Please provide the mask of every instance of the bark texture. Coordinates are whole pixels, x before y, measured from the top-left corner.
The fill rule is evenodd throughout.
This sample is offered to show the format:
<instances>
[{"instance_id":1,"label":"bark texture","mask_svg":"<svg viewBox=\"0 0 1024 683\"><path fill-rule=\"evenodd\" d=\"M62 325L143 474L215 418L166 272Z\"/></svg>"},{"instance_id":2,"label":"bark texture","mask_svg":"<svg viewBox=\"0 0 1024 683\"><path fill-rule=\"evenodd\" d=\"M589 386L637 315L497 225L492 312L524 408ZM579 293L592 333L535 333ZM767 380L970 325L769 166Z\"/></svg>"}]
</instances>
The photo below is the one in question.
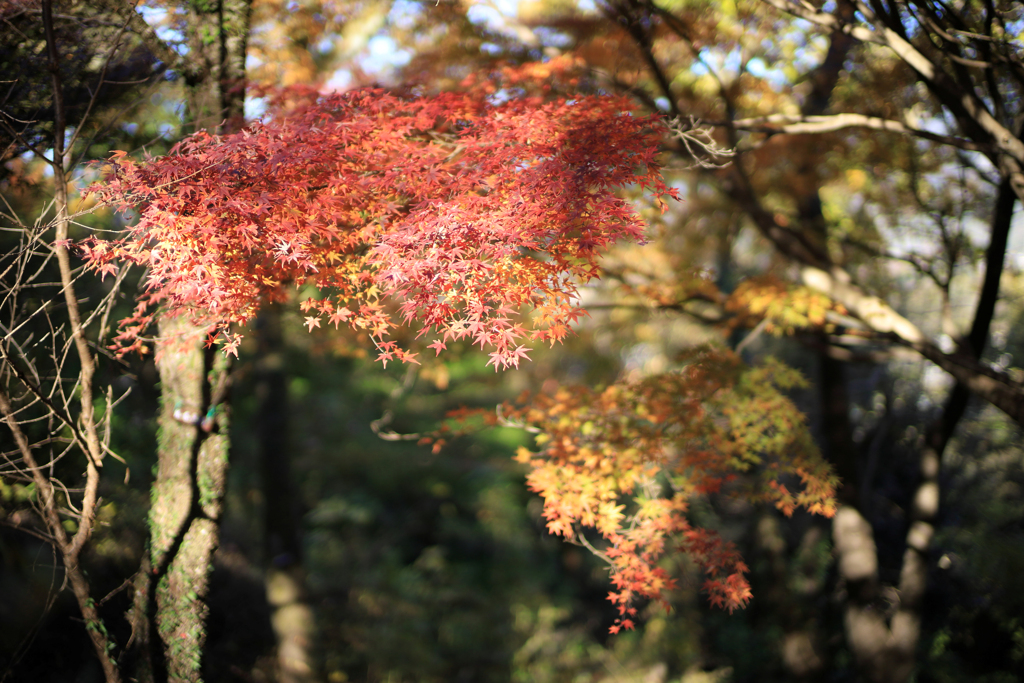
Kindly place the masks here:
<instances>
[{"instance_id":1,"label":"bark texture","mask_svg":"<svg viewBox=\"0 0 1024 683\"><path fill-rule=\"evenodd\" d=\"M227 409L225 402L229 368L228 360L215 349L203 349L195 341L162 355L157 363L161 378L162 404L159 422L157 477L152 490L150 517L150 576L146 577L151 617L149 633L159 636L159 647L150 648L157 680L201 681L202 653L206 638L207 597L213 553L217 548L228 461ZM193 331L186 318L166 318L161 324L161 337L170 338Z\"/></svg>"}]
</instances>

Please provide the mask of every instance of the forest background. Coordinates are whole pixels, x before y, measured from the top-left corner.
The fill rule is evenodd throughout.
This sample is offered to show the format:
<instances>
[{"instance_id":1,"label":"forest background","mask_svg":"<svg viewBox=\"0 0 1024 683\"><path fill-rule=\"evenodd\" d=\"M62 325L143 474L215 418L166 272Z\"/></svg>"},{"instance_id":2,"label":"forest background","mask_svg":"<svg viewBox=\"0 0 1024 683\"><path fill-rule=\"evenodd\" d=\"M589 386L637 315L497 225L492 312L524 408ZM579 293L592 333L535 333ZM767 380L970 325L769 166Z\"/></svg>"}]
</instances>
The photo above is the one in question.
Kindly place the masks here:
<instances>
[{"instance_id":1,"label":"forest background","mask_svg":"<svg viewBox=\"0 0 1024 683\"><path fill-rule=\"evenodd\" d=\"M1024 674L1024 606L1014 580L1022 568L1022 265L1014 207L1023 190L1021 7L1010 2L410 2L43 2L0 2L3 142L3 460L0 464L0 662L5 680L652 681L1014 681ZM602 278L581 288L588 315L562 345L536 348L519 368L495 374L472 346L421 356L422 365L380 364L365 338L307 326L295 300L268 305L245 333L235 364L198 346L180 351L173 364L107 352L116 321L131 314L142 273L125 268L103 281L65 240L116 236L133 220L83 194L114 150L159 157L196 129L228 134L267 105L239 85L307 85L340 91L375 84L405 95L470 90L486 83L506 84L498 96L626 94L639 114L663 115L662 176L682 197L664 212L627 187L648 226L648 244L613 247L602 261ZM608 566L583 532L570 545L547 534L543 502L527 489L521 446L549 453L535 433L582 439L623 417L606 401L595 419L562 424L510 406L500 424L432 449L404 436L433 432L452 408L493 406L529 390L567 411L575 404L558 387L657 387L667 405L685 394L696 348L732 349L752 369L778 359L803 374L756 422L756 401L709 419L782 439L784 455L796 456L805 427L841 481L834 517L788 511L750 492L769 462L746 461L730 486L689 497L688 519L734 543L748 566L752 601L732 613L710 606L693 553L669 553L658 565L679 583L664 595L672 609L640 600L637 630L608 634L622 616L609 600ZM772 443L751 438L744 453L768 454ZM713 379L730 391L728 362ZM649 486L672 489L672 471Z\"/></svg>"}]
</instances>

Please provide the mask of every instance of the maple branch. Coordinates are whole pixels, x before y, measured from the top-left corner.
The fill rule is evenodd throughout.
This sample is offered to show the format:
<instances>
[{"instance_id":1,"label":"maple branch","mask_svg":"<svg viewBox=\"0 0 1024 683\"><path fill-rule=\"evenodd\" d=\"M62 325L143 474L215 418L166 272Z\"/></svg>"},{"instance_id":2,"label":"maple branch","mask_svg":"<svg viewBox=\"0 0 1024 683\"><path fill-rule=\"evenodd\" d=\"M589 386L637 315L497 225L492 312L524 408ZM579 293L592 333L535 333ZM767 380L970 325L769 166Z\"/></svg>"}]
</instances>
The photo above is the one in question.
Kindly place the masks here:
<instances>
[{"instance_id":1,"label":"maple branch","mask_svg":"<svg viewBox=\"0 0 1024 683\"><path fill-rule=\"evenodd\" d=\"M629 309L648 312L667 311L680 313L692 317L695 321L706 324L714 324L721 323L726 317L725 313L718 308L705 297L693 297L676 302L647 304L641 303L587 303L586 310L618 310ZM687 304L698 303L709 304L708 310L698 311Z\"/></svg>"},{"instance_id":2,"label":"maple branch","mask_svg":"<svg viewBox=\"0 0 1024 683\"><path fill-rule=\"evenodd\" d=\"M529 424L523 420L517 420L509 418L505 414L504 404L500 404L495 407L495 412L497 420L497 424L504 427L520 429L528 433L539 434L544 430Z\"/></svg>"},{"instance_id":3,"label":"maple branch","mask_svg":"<svg viewBox=\"0 0 1024 683\"><path fill-rule=\"evenodd\" d=\"M418 433L400 433L393 431L386 432L380 431L394 420L394 411L392 407L388 407L384 412L381 417L371 422L370 427L374 434L379 438L386 441L405 441L419 440L424 437ZM409 364L403 379L388 395L388 401L392 404L409 393L417 378L418 374L416 365Z\"/></svg>"},{"instance_id":4,"label":"maple branch","mask_svg":"<svg viewBox=\"0 0 1024 683\"><path fill-rule=\"evenodd\" d=\"M735 346L734 350L737 354L741 354L744 349L758 338L765 330L769 323L769 318L765 317Z\"/></svg>"},{"instance_id":5,"label":"maple branch","mask_svg":"<svg viewBox=\"0 0 1024 683\"><path fill-rule=\"evenodd\" d=\"M579 545L585 548L592 554L597 557L610 566L614 567L614 561L606 553L599 550L589 542L584 533L582 528L576 528L573 535L567 538L568 542L572 544ZM574 526L580 527L579 524Z\"/></svg>"},{"instance_id":6,"label":"maple branch","mask_svg":"<svg viewBox=\"0 0 1024 683\"><path fill-rule=\"evenodd\" d=\"M780 114L729 121L704 122L708 125L727 127L770 134L811 134L831 132L852 128L862 128L907 134L952 146L963 150L989 152L993 147L960 137L939 134L915 127L905 122L853 113L843 113L832 115L808 116Z\"/></svg>"}]
</instances>

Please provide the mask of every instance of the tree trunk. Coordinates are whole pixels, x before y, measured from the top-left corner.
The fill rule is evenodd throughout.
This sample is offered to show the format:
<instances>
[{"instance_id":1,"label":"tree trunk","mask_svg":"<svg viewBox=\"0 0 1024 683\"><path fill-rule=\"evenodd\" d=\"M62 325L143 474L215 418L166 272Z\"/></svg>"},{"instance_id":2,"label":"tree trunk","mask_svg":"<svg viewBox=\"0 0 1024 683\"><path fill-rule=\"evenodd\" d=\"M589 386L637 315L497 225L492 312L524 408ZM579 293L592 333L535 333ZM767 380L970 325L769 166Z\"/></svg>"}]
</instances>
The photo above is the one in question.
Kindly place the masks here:
<instances>
[{"instance_id":1,"label":"tree trunk","mask_svg":"<svg viewBox=\"0 0 1024 683\"><path fill-rule=\"evenodd\" d=\"M162 403L159 422L157 479L153 486L150 516L150 605L154 606L155 631L161 642L164 665L156 667L172 681L201 681L202 653L206 638L207 596L213 553L217 547L228 460L228 417L225 402L230 362L214 348L204 349L191 339L183 350L165 351L156 363L161 377ZM176 334L193 332L187 320L179 317L162 320L160 327L161 336L173 339Z\"/></svg>"},{"instance_id":2,"label":"tree trunk","mask_svg":"<svg viewBox=\"0 0 1024 683\"><path fill-rule=\"evenodd\" d=\"M316 666L312 646L315 628L314 613L309 603L304 571L301 537L290 468L290 453L288 434L288 399L283 336L281 326L281 305L275 303L267 306L259 315L256 325L256 335L259 346L259 356L256 363L260 455L265 508L264 527L265 531L266 593L271 612L271 623L277 642L277 669L279 683L309 683L315 679Z\"/></svg>"},{"instance_id":3,"label":"tree trunk","mask_svg":"<svg viewBox=\"0 0 1024 683\"><path fill-rule=\"evenodd\" d=\"M228 461L228 414L229 360L215 347L203 348L208 331L190 325L186 315L161 319L160 334L167 346L159 351L157 364L161 385L157 473L151 496L149 555L137 586L132 618L138 649L137 675L140 680L201 681L208 609L206 602L213 554L219 544L219 527ZM188 8L189 56L185 73L188 128L225 132L239 129L243 123L246 43L250 22L251 0L191 0Z\"/></svg>"}]
</instances>

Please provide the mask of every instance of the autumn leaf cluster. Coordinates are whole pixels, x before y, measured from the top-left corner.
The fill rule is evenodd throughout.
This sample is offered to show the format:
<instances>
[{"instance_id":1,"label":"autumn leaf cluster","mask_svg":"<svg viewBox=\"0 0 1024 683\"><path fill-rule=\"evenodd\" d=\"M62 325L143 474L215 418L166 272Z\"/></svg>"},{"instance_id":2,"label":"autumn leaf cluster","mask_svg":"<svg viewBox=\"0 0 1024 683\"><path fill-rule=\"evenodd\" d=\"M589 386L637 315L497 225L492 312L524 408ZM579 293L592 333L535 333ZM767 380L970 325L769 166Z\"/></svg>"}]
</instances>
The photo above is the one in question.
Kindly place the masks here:
<instances>
[{"instance_id":1,"label":"autumn leaf cluster","mask_svg":"<svg viewBox=\"0 0 1024 683\"><path fill-rule=\"evenodd\" d=\"M521 397L517 403L503 405L498 414L459 410L448 430L461 431L483 418L485 423L519 425L536 433L536 450L521 448L516 459L529 466L528 485L544 499L544 514L549 532L589 547L608 563L614 590L608 595L621 615L611 631L633 627L637 599L665 600L675 581L659 563L667 552L678 549L690 556L705 572L704 588L712 604L731 610L745 605L751 597L746 566L734 548L712 531L692 525L687 518L688 504L696 495L727 494L772 504L789 516L798 508L831 517L835 512L834 494L838 482L815 446L803 415L785 392L805 384L797 372L771 359L756 367L745 367L729 350L706 348L689 353L679 369L635 381L621 381L598 391L583 387L563 387L554 393Z\"/></svg>"},{"instance_id":2,"label":"autumn leaf cluster","mask_svg":"<svg viewBox=\"0 0 1024 683\"><path fill-rule=\"evenodd\" d=\"M110 178L96 189L103 200L123 209L137 209L141 217L121 241L92 241L81 246L94 268L113 271L123 261L148 268L146 292L118 338L123 348L139 348L139 338L158 308L188 312L199 326L220 327L250 319L262 301L286 298L289 288L313 284L318 294L302 303L308 328L345 324L371 335L383 361L415 357L388 337L398 325L416 324L438 353L451 341L468 340L488 350L494 367L516 366L529 350L528 342L559 342L582 311L576 304L577 285L596 277L598 251L619 239L642 240L644 226L631 203L615 194L617 188L634 185L651 190L656 201L674 194L661 181L655 157L660 125L655 118L632 116L624 99L602 97L550 100L451 93L430 97L403 98L377 89L328 95L292 90L272 98L271 115L236 134L215 136L200 132L184 140L166 157L138 162L119 152L112 157ZM520 322L523 308L533 309L532 323Z\"/></svg>"}]
</instances>

